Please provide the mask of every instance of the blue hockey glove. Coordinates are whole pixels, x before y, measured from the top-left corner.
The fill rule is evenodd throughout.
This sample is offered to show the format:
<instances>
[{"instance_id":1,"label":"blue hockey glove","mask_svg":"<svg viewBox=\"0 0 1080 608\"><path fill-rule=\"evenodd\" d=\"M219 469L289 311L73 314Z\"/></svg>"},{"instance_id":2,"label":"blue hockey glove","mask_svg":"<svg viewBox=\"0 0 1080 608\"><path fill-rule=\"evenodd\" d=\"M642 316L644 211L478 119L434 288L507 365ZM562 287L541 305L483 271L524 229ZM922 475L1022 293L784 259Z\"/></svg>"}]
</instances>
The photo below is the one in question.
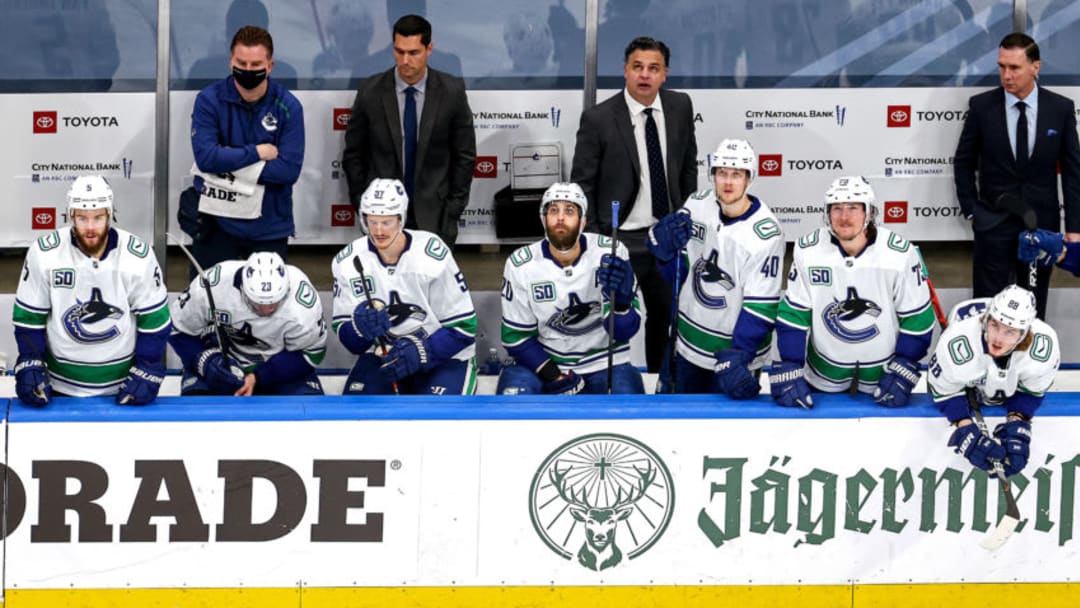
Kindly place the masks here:
<instances>
[{"instance_id":1,"label":"blue hockey glove","mask_svg":"<svg viewBox=\"0 0 1080 608\"><path fill-rule=\"evenodd\" d=\"M386 335L391 325L390 318L386 309L375 309L366 302L356 305L352 314L352 322L353 328L360 337L370 341L374 341Z\"/></svg>"},{"instance_id":2,"label":"blue hockey glove","mask_svg":"<svg viewBox=\"0 0 1080 608\"><path fill-rule=\"evenodd\" d=\"M980 431L975 423L957 428L952 434L947 445L955 448L955 452L964 456L975 466L986 471L993 471L993 461L1003 461L1006 455L1005 448L988 436Z\"/></svg>"},{"instance_id":3,"label":"blue hockey glove","mask_svg":"<svg viewBox=\"0 0 1080 608\"><path fill-rule=\"evenodd\" d=\"M635 279L631 265L628 261L618 257L614 257L609 254L604 254L601 259L601 265L596 276L600 285L605 293L613 293L615 309L624 310L629 308L632 303L634 295L634 285Z\"/></svg>"},{"instance_id":4,"label":"blue hockey glove","mask_svg":"<svg viewBox=\"0 0 1080 608\"><path fill-rule=\"evenodd\" d=\"M1041 229L1024 232L1019 235L1018 258L1022 261L1030 264L1036 262L1043 266L1053 266L1064 249L1064 239L1062 234Z\"/></svg>"},{"instance_id":5,"label":"blue hockey glove","mask_svg":"<svg viewBox=\"0 0 1080 608\"><path fill-rule=\"evenodd\" d=\"M543 385L542 389L545 394L574 395L583 392L585 388L585 379L571 371L567 371L554 380Z\"/></svg>"},{"instance_id":6,"label":"blue hockey glove","mask_svg":"<svg viewBox=\"0 0 1080 608\"><path fill-rule=\"evenodd\" d=\"M1001 441L1006 453L1006 458L1003 464L1005 475L1009 477L1023 470L1028 462L1031 437L1031 425L1028 421L1016 420L997 425L994 431L994 436Z\"/></svg>"},{"instance_id":7,"label":"blue hockey glove","mask_svg":"<svg viewBox=\"0 0 1080 608\"><path fill-rule=\"evenodd\" d=\"M718 363L716 374L717 381L722 391L733 399L749 399L757 396L760 391L760 385L758 381L750 371L748 366L753 361L753 355L744 351L732 348L719 350L715 355Z\"/></svg>"},{"instance_id":8,"label":"blue hockey glove","mask_svg":"<svg viewBox=\"0 0 1080 608\"><path fill-rule=\"evenodd\" d=\"M788 407L798 406L810 410L813 406L811 390L803 375L803 366L797 363L777 361L772 364L769 376L771 396L780 405Z\"/></svg>"},{"instance_id":9,"label":"blue hockey glove","mask_svg":"<svg viewBox=\"0 0 1080 608\"><path fill-rule=\"evenodd\" d=\"M920 372L918 364L906 358L896 355L885 367L885 372L880 379L872 397L876 403L887 406L904 406L908 404L911 392L920 378Z\"/></svg>"},{"instance_id":10,"label":"blue hockey glove","mask_svg":"<svg viewBox=\"0 0 1080 608\"><path fill-rule=\"evenodd\" d=\"M152 371L133 365L129 370L128 376L121 385L116 397L116 403L123 405L129 405L140 406L152 403L156 398L165 377L158 371Z\"/></svg>"},{"instance_id":11,"label":"blue hockey glove","mask_svg":"<svg viewBox=\"0 0 1080 608\"><path fill-rule=\"evenodd\" d=\"M425 369L429 362L428 345L426 340L414 335L407 335L395 340L389 352L383 359L381 369L393 376L393 381L399 381L411 376Z\"/></svg>"},{"instance_id":12,"label":"blue hockey glove","mask_svg":"<svg viewBox=\"0 0 1080 608\"><path fill-rule=\"evenodd\" d=\"M232 394L244 385L244 372L238 364L227 357L218 348L211 348L202 352L197 360L196 371L199 377L203 379L213 392L225 394Z\"/></svg>"},{"instance_id":13,"label":"blue hockey glove","mask_svg":"<svg viewBox=\"0 0 1080 608\"><path fill-rule=\"evenodd\" d=\"M673 259L690 240L693 222L688 212L680 210L661 219L649 230L647 245L650 251L660 262L667 262Z\"/></svg>"},{"instance_id":14,"label":"blue hockey glove","mask_svg":"<svg viewBox=\"0 0 1080 608\"><path fill-rule=\"evenodd\" d=\"M16 390L17 395L23 403L30 406L41 407L46 405L52 400L52 390L47 369L44 361L33 355L25 355L19 357L15 366Z\"/></svg>"}]
</instances>

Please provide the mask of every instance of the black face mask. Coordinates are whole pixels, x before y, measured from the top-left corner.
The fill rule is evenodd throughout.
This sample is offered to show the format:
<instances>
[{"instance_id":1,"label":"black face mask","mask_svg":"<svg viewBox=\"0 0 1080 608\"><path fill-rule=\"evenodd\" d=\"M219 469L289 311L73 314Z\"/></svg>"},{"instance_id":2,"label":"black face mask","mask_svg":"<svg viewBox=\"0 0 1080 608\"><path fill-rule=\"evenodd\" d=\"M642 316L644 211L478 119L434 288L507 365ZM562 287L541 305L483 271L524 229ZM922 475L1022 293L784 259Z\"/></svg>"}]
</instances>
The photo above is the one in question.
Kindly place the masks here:
<instances>
[{"instance_id":1,"label":"black face mask","mask_svg":"<svg viewBox=\"0 0 1080 608\"><path fill-rule=\"evenodd\" d=\"M267 78L267 70L264 68L260 70L244 70L237 67L232 67L232 73L235 81L243 88L249 90L257 88Z\"/></svg>"}]
</instances>

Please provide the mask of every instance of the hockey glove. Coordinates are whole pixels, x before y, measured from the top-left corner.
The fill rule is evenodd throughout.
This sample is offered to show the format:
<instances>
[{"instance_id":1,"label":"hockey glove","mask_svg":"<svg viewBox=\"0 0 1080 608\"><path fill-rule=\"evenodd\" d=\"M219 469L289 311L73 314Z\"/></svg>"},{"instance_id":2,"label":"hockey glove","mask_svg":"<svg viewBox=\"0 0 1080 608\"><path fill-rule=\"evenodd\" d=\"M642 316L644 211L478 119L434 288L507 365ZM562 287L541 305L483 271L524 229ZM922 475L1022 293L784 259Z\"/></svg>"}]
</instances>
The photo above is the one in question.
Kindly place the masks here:
<instances>
[{"instance_id":1,"label":"hockey glove","mask_svg":"<svg viewBox=\"0 0 1080 608\"><path fill-rule=\"evenodd\" d=\"M780 405L788 407L798 406L810 410L813 406L811 390L803 375L803 366L797 363L780 361L772 363L772 368L769 376L771 396Z\"/></svg>"},{"instance_id":2,"label":"hockey glove","mask_svg":"<svg viewBox=\"0 0 1080 608\"><path fill-rule=\"evenodd\" d=\"M760 385L758 381L750 371L748 366L754 358L751 354L734 348L719 350L715 355L718 363L716 374L716 379L722 391L733 399L749 399L757 396L760 391Z\"/></svg>"},{"instance_id":3,"label":"hockey glove","mask_svg":"<svg viewBox=\"0 0 1080 608\"><path fill-rule=\"evenodd\" d=\"M370 341L374 341L385 336L391 325L390 318L386 309L375 309L366 302L356 305L352 314L352 322L353 328L360 337Z\"/></svg>"},{"instance_id":4,"label":"hockey glove","mask_svg":"<svg viewBox=\"0 0 1080 608\"><path fill-rule=\"evenodd\" d=\"M429 361L428 345L426 340L414 335L407 335L395 340L387 356L383 358L381 369L392 376L394 381L400 381L413 375L425 369Z\"/></svg>"},{"instance_id":5,"label":"hockey glove","mask_svg":"<svg viewBox=\"0 0 1080 608\"><path fill-rule=\"evenodd\" d=\"M947 445L955 448L955 453L964 455L974 466L987 471L992 471L994 461L1002 461L1005 457L1006 453L1004 448L990 437L980 431L976 424L969 424L957 428L952 434Z\"/></svg>"},{"instance_id":6,"label":"hockey glove","mask_svg":"<svg viewBox=\"0 0 1080 608\"><path fill-rule=\"evenodd\" d=\"M1021 261L1029 264L1037 262L1043 266L1053 266L1059 257L1065 246L1062 234L1041 229L1024 232L1019 236L1018 257Z\"/></svg>"},{"instance_id":7,"label":"hockey glove","mask_svg":"<svg viewBox=\"0 0 1080 608\"><path fill-rule=\"evenodd\" d=\"M1031 437L1031 425L1028 421L1016 420L997 425L994 431L994 436L1001 441L1006 453L1006 458L1003 464L1006 477L1011 476L1023 470L1028 462Z\"/></svg>"},{"instance_id":8,"label":"hockey glove","mask_svg":"<svg viewBox=\"0 0 1080 608\"><path fill-rule=\"evenodd\" d=\"M874 401L880 405L891 406L904 406L908 404L910 395L920 376L920 372L918 364L906 358L897 355L885 366L885 372L880 379L873 395Z\"/></svg>"},{"instance_id":9,"label":"hockey glove","mask_svg":"<svg viewBox=\"0 0 1080 608\"><path fill-rule=\"evenodd\" d=\"M571 371L564 373L554 380L544 384L542 388L545 394L566 395L574 395L583 392L585 388L585 379Z\"/></svg>"},{"instance_id":10,"label":"hockey glove","mask_svg":"<svg viewBox=\"0 0 1080 608\"><path fill-rule=\"evenodd\" d=\"M156 398L164 378L161 373L143 369L137 366L132 366L129 370L129 375L121 385L116 397L116 403L122 405L129 405L140 406L152 403Z\"/></svg>"},{"instance_id":11,"label":"hockey glove","mask_svg":"<svg viewBox=\"0 0 1080 608\"><path fill-rule=\"evenodd\" d=\"M47 405L52 400L52 390L47 369L44 361L32 355L19 356L15 367L16 389L17 396L23 403L30 406L39 407Z\"/></svg>"},{"instance_id":12,"label":"hockey glove","mask_svg":"<svg viewBox=\"0 0 1080 608\"><path fill-rule=\"evenodd\" d=\"M213 392L231 395L244 385L244 372L238 364L227 357L216 347L202 352L197 360L196 371L199 377L203 379Z\"/></svg>"},{"instance_id":13,"label":"hockey glove","mask_svg":"<svg viewBox=\"0 0 1080 608\"><path fill-rule=\"evenodd\" d=\"M661 262L667 262L672 260L690 240L693 222L688 212L680 210L661 219L650 229L646 243L651 253Z\"/></svg>"},{"instance_id":14,"label":"hockey glove","mask_svg":"<svg viewBox=\"0 0 1080 608\"><path fill-rule=\"evenodd\" d=\"M632 268L628 261L618 257L614 257L609 254L604 254L601 259L601 265L597 274L597 279L601 287L606 294L611 293L614 297L614 307L620 311L625 311L630 307L634 296L634 276Z\"/></svg>"}]
</instances>

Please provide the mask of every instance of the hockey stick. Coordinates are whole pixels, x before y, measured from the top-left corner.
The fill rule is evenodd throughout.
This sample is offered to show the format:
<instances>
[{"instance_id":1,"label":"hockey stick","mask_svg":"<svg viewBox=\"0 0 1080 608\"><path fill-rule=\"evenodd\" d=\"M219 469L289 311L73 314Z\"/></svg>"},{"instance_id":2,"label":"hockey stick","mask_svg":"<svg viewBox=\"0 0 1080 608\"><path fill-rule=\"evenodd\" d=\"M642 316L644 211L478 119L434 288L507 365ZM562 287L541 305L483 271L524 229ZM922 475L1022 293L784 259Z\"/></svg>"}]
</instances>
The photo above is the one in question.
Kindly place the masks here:
<instances>
[{"instance_id":1,"label":"hockey stick","mask_svg":"<svg viewBox=\"0 0 1080 608\"><path fill-rule=\"evenodd\" d=\"M981 547L990 551L994 551L1004 545L1020 523L1020 514L1014 497L1011 490L1011 485L1005 476L1002 463L998 460L992 460L993 471L997 478L1006 502L1006 512L994 530L980 542ZM973 387L966 387L965 392L969 406L974 414L977 427L985 436L990 437L987 426L984 419Z\"/></svg>"},{"instance_id":2,"label":"hockey stick","mask_svg":"<svg viewBox=\"0 0 1080 608\"><path fill-rule=\"evenodd\" d=\"M999 211L1003 211L1020 218L1028 232L1038 229L1036 213L1019 196L1011 192L1004 192L995 200L994 208ZM1034 293L1036 289L1037 279L1037 264L1033 262L1029 264L1028 279L1028 288Z\"/></svg>"},{"instance_id":3,"label":"hockey stick","mask_svg":"<svg viewBox=\"0 0 1080 608\"><path fill-rule=\"evenodd\" d=\"M929 276L925 261L921 255L921 251L916 245L916 251L919 257L922 267L922 278L927 284L930 294L932 307L941 329L944 330L947 325L947 319L935 288Z\"/></svg>"},{"instance_id":4,"label":"hockey stick","mask_svg":"<svg viewBox=\"0 0 1080 608\"><path fill-rule=\"evenodd\" d=\"M609 306L607 358L607 394L611 396L613 389L614 333L615 308L614 295L614 287L610 287L608 295ZM616 257L616 250L618 235L619 214L620 201L611 201L612 229L612 241L610 254L612 258Z\"/></svg>"},{"instance_id":5,"label":"hockey stick","mask_svg":"<svg viewBox=\"0 0 1080 608\"><path fill-rule=\"evenodd\" d=\"M668 393L673 394L676 392L675 383L675 374L677 341L678 337L677 330L679 293L681 284L680 284L681 260L683 253L682 249L676 254L675 263L675 278L673 287L672 308L672 312L670 316L669 341L668 345L670 350L668 354Z\"/></svg>"},{"instance_id":6,"label":"hockey stick","mask_svg":"<svg viewBox=\"0 0 1080 608\"><path fill-rule=\"evenodd\" d=\"M213 294L204 270L188 248L184 245L182 241L170 233L166 232L166 236L174 241L189 260L196 270L200 279L201 284L205 290L207 298L209 311L211 316L211 322L222 353L226 358L230 358L231 344L228 335L221 324L214 301Z\"/></svg>"},{"instance_id":7,"label":"hockey stick","mask_svg":"<svg viewBox=\"0 0 1080 608\"><path fill-rule=\"evenodd\" d=\"M359 273L363 290L367 303L370 308L374 309L374 303L367 285L362 264L358 255L354 255L353 260L354 269ZM381 351L380 356L384 355L390 351L384 336L379 336L376 340L377 352ZM399 389L396 380L392 382L392 387L395 395L399 395Z\"/></svg>"}]
</instances>

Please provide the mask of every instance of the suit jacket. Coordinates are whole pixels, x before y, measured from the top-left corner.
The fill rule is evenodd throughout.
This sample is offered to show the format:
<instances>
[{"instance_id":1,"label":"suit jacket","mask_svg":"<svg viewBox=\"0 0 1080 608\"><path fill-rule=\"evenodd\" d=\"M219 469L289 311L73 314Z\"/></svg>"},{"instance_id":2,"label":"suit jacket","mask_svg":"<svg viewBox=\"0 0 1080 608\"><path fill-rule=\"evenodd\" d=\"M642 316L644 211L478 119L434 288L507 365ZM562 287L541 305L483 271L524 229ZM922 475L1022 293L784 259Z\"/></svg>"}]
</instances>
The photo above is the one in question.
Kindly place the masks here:
<instances>
[{"instance_id":1,"label":"suit jacket","mask_svg":"<svg viewBox=\"0 0 1080 608\"><path fill-rule=\"evenodd\" d=\"M641 169L629 110L622 91L582 113L578 130L570 180L582 186L588 200L587 230L608 234L611 229L611 201L620 201L620 224L625 220L638 193ZM666 175L672 208L678 208L697 188L697 151L691 98L685 93L661 89L659 93L664 114L666 146Z\"/></svg>"},{"instance_id":2,"label":"suit jacket","mask_svg":"<svg viewBox=\"0 0 1080 608\"><path fill-rule=\"evenodd\" d=\"M974 215L974 229L980 232L988 230L1007 220L1009 215L991 209L994 202L1002 193L1011 192L1017 194L1036 212L1039 227L1060 232L1061 225L1057 183L1057 167L1060 162L1067 232L1080 232L1080 149L1073 101L1039 86L1035 142L1028 161L1023 168L1017 166L1007 132L1004 89L998 88L970 97L969 108L955 154L954 177L958 199L963 213L968 216Z\"/></svg>"},{"instance_id":3,"label":"suit jacket","mask_svg":"<svg viewBox=\"0 0 1080 608\"><path fill-rule=\"evenodd\" d=\"M436 233L451 247L456 240L459 219L468 203L476 156L475 130L463 80L429 67L422 112L418 128L414 192L410 203L419 229ZM378 178L403 178L404 170L402 129L394 78L394 68L367 78L358 88L345 138L342 166L347 178L350 202L358 209L361 194L372 180Z\"/></svg>"}]
</instances>

